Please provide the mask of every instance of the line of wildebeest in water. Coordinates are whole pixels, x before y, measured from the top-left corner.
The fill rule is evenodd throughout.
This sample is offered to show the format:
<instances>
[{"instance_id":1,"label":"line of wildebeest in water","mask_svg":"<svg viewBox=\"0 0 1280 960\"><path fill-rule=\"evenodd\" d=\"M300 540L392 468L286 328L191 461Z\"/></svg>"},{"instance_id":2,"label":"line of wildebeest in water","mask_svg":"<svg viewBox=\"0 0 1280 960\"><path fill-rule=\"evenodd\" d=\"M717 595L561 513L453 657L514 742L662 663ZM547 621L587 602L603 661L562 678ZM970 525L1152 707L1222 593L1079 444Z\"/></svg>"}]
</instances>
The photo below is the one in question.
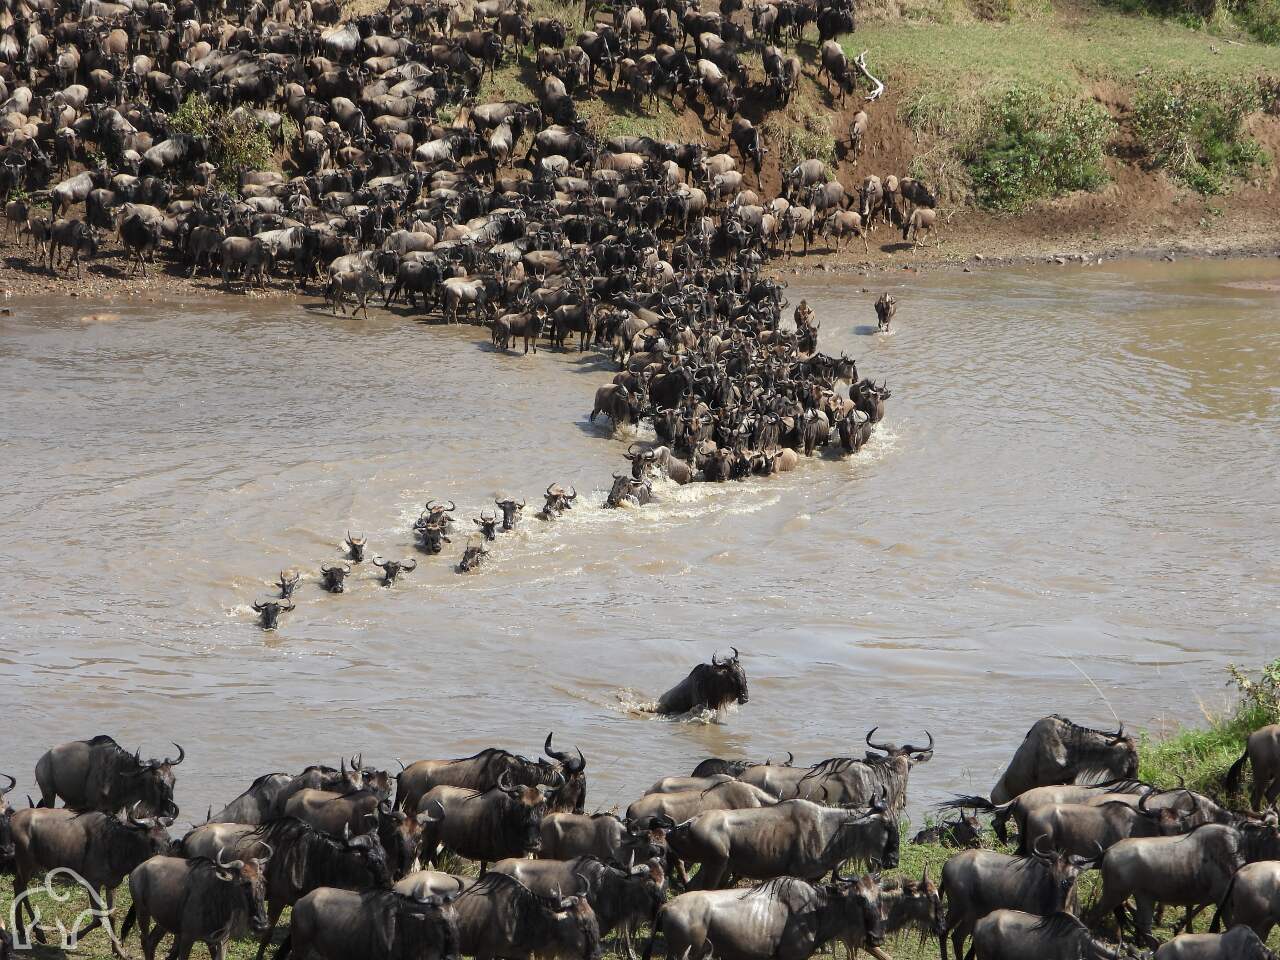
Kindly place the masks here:
<instances>
[{"instance_id":1,"label":"line of wildebeest in water","mask_svg":"<svg viewBox=\"0 0 1280 960\"><path fill-rule=\"evenodd\" d=\"M174 842L175 770L187 756L146 761L106 736L58 745L38 759L34 775L41 801L16 812L0 797L0 863L14 871L17 929L0 935L0 960L10 960L37 918L26 890L42 871L74 870L105 903L82 933L104 925L118 951L136 924L148 960L166 934L174 934L173 955L184 960L196 942L221 959L230 937L258 936L262 958L284 909L292 907L288 933L274 957L450 960L455 957L600 960L604 938L616 934L629 957L637 927L651 925L644 958L662 941L671 960L804 960L834 941L884 960L886 938L906 932L938 940L941 955L986 960L1275 960L1263 942L1280 919L1280 836L1274 804L1280 792L1280 724L1256 730L1222 787L1234 795L1246 765L1253 764L1252 810L1230 810L1208 794L1139 782L1137 743L1123 731L1087 729L1055 714L1032 725L989 797L958 797L942 806L989 812L1002 842L1016 825L1016 851L996 850L973 814L932 827L911 841L953 847L938 878L881 874L900 865L900 822L912 769L934 756L934 743L898 746L867 733L865 755L832 757L810 765L715 758L704 760L688 775L662 776L621 814L587 811L587 759L581 750L558 752L549 733L539 760L491 747L467 758L403 762L395 775L362 759L258 776L243 793ZM746 696L746 676L735 658L701 665L661 700L701 698L709 709ZM1157 909L1186 908L1180 931L1205 909L1214 908L1211 933L1178 933L1162 945L1152 936ZM1076 892L1079 876L1092 869L1102 874L1096 901L1082 912ZM122 924L112 914L115 890L127 877L132 903Z\"/></svg>"}]
</instances>

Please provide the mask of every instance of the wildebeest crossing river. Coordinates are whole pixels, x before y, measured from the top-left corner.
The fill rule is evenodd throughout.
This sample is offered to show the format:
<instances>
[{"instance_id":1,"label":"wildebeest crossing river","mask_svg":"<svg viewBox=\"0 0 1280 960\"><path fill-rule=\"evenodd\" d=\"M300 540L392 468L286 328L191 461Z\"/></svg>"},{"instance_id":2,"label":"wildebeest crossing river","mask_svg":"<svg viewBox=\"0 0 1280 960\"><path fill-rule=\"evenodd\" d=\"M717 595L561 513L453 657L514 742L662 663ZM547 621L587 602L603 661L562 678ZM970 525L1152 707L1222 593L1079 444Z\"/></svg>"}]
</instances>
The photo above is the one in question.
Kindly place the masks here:
<instances>
[{"instance_id":1,"label":"wildebeest crossing river","mask_svg":"<svg viewBox=\"0 0 1280 960\"><path fill-rule=\"evenodd\" d=\"M704 756L861 755L869 727L901 742L935 733L939 760L914 774L911 813L951 792L984 793L1033 718L1055 711L1105 727L1112 719L1086 672L1131 726L1185 718L1199 694L1212 703L1221 664L1273 655L1277 632L1274 469L1280 338L1269 264L1155 264L940 276L859 290L856 280L792 281L789 298L808 297L822 323L822 349L857 356L867 376L888 377L895 399L871 444L848 461L817 459L770 480L660 488L645 509L597 510L630 436L586 423L594 390L612 371L589 353L498 354L475 327L426 328L386 312L355 321L287 304L216 298L163 308L21 301L0 324L0 378L6 395L0 669L8 707L0 753L14 773L29 769L48 744L108 731L149 755L180 740L190 753L177 789L185 820L238 794L249 770L288 769L361 751L382 766L498 745L535 754L548 730L587 753L591 810L636 797L659 771L686 773ZM316 587L320 563L337 561L346 530L367 535L372 554L413 556L411 524L428 498L454 499L461 527L507 492L531 503L519 532L498 540L482 573L455 575L465 533L389 591L366 563L337 597ZM721 724L663 722L626 711L733 643L751 677L751 703ZM248 604L287 566L308 576L279 632L260 632ZM529 516L549 482L575 485L580 505L553 525ZM872 302L884 286L900 301L893 336L875 336Z\"/></svg>"}]
</instances>

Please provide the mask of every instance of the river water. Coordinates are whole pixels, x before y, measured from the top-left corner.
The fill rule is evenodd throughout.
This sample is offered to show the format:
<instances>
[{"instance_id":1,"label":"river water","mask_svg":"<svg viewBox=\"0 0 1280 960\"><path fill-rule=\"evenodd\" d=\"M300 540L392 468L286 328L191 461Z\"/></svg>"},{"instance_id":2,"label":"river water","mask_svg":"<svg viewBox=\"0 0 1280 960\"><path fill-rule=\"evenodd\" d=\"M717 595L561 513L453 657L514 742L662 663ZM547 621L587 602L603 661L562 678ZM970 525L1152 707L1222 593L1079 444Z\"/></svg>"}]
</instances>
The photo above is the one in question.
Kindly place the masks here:
<instances>
[{"instance_id":1,"label":"river water","mask_svg":"<svg viewBox=\"0 0 1280 960\"><path fill-rule=\"evenodd\" d=\"M593 392L612 372L590 354L498 355L470 327L440 328L382 312L358 321L292 305L219 298L166 306L17 301L0 324L0 382L5 400L1 505L5 586L0 603L0 767L33 793L32 764L48 744L107 732L153 756L187 745L177 796L188 818L233 797L257 774L361 752L374 763L468 754L491 744L535 754L548 730L587 753L591 808L624 805L659 775L687 772L703 756L858 755L870 726L899 741L937 737L936 759L913 773L912 813L954 791L985 792L1032 721L1054 711L1088 724L1162 728L1225 702L1227 662L1254 663L1280 653L1277 456L1280 452L1280 272L1273 261L1067 267L876 281L791 281L790 298L808 297L822 322L822 348L857 356L861 375L888 380L894 396L875 440L856 458L815 460L779 479L659 490L661 503L639 510L598 510L626 440L586 421ZM361 568L344 596L325 595L313 582L320 562L337 560L344 531L363 531L383 556L414 555L410 524L428 497L456 499L463 525L505 491L535 502L552 480L577 485L580 506L554 525L532 519L496 545L489 568L468 577L452 572L464 535L389 590ZM639 718L626 707L657 695L698 661L736 644L751 679L751 703L710 723ZM311 574L278 632L261 632L248 606L281 567ZM872 301L885 288L901 301L893 335L875 335Z\"/></svg>"}]
</instances>

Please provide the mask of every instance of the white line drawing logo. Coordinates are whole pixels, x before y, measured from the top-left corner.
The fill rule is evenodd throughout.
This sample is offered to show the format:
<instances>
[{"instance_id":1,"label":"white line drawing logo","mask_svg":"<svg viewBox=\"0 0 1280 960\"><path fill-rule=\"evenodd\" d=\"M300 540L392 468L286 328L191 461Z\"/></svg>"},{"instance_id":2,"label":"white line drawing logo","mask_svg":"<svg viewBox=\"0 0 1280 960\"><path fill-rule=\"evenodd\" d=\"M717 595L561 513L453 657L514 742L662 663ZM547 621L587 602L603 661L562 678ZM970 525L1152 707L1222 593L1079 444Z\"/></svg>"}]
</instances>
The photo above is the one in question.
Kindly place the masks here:
<instances>
[{"instance_id":1,"label":"white line drawing logo","mask_svg":"<svg viewBox=\"0 0 1280 960\"><path fill-rule=\"evenodd\" d=\"M25 951L33 949L33 935L38 930L44 937L46 943L54 943L64 951L76 950L81 930L97 920L112 938L110 922L111 911L91 884L73 869L59 867L47 872L43 885L24 890L14 900L10 908L9 925L12 931L14 949ZM89 907L78 912L69 930L61 918L44 919L40 906L43 901L61 904L68 903L79 890L88 895ZM27 923L22 920L21 913L24 906L32 918ZM64 882L60 889L56 884L60 881Z\"/></svg>"}]
</instances>

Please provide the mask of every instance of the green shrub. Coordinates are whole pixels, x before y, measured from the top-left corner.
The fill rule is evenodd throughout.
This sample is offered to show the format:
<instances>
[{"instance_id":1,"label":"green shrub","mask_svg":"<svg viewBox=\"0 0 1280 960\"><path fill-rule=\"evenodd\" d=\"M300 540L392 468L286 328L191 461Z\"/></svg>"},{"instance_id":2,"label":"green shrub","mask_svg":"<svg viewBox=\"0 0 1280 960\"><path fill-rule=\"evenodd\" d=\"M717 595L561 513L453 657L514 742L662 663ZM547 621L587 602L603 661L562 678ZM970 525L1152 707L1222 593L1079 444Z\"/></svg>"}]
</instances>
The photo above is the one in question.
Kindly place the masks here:
<instances>
[{"instance_id":1,"label":"green shrub","mask_svg":"<svg viewBox=\"0 0 1280 960\"><path fill-rule=\"evenodd\" d=\"M970 142L961 148L961 156L969 171L975 200L981 205L994 210L1017 211L1033 200L1057 196L1074 190L1094 189L1107 179L1102 164L1103 149L1115 127L1103 106L1064 90L1046 90L1019 83L985 104Z\"/></svg>"},{"instance_id":2,"label":"green shrub","mask_svg":"<svg viewBox=\"0 0 1280 960\"><path fill-rule=\"evenodd\" d=\"M1161 168L1199 192L1209 195L1225 191L1229 178L1243 176L1264 159L1260 146L1244 132L1244 120L1262 106L1259 83L1186 73L1182 75L1147 77L1139 88L1133 103L1132 127L1137 140L1152 166Z\"/></svg>"},{"instance_id":3,"label":"green shrub","mask_svg":"<svg viewBox=\"0 0 1280 960\"><path fill-rule=\"evenodd\" d=\"M193 93L186 98L172 119L174 128L202 140L206 145L208 160L217 167L219 179L227 185L238 184L240 174L246 170L269 169L274 165L274 153L271 135L267 127L255 118L242 112L238 114L213 104L203 94Z\"/></svg>"}]
</instances>

